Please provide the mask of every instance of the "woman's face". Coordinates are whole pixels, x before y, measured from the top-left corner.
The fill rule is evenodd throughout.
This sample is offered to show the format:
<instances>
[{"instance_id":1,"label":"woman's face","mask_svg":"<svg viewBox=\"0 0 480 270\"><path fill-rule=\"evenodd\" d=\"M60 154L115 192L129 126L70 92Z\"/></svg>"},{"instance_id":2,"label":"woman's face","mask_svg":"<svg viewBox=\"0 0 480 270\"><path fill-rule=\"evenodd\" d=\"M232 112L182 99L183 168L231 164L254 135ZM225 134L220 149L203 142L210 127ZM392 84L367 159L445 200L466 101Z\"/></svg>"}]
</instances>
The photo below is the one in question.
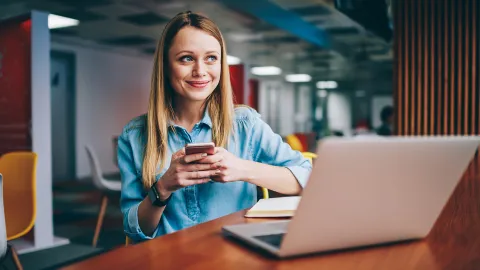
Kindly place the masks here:
<instances>
[{"instance_id":1,"label":"woman's face","mask_svg":"<svg viewBox=\"0 0 480 270\"><path fill-rule=\"evenodd\" d=\"M168 53L169 72L168 76L170 84L173 88L178 97L182 98L189 101L203 101L212 93L219 83L221 71L221 47L218 41L214 37L199 29L192 27L185 27L178 32L173 41Z\"/></svg>"}]
</instances>

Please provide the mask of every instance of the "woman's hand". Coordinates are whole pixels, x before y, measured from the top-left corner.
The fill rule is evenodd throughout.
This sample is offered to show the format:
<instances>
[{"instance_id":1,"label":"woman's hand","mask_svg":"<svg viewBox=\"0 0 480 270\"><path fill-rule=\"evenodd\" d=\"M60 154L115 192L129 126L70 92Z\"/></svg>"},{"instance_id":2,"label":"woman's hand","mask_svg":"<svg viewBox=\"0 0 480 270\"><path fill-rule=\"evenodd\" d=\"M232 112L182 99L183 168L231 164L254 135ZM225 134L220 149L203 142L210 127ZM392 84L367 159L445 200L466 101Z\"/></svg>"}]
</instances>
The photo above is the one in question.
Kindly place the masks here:
<instances>
[{"instance_id":1,"label":"woman's hand","mask_svg":"<svg viewBox=\"0 0 480 270\"><path fill-rule=\"evenodd\" d=\"M216 147L214 155L209 156L205 157L198 162L204 164L212 164L213 168L214 168L220 171L212 177L212 180L223 183L242 180L245 180L245 168L243 160L237 157L233 154L229 152L225 149L221 147Z\"/></svg>"},{"instance_id":2,"label":"woman's hand","mask_svg":"<svg viewBox=\"0 0 480 270\"><path fill-rule=\"evenodd\" d=\"M185 149L183 148L172 155L171 163L169 168L157 183L157 188L160 193L160 199L165 200L170 196L172 192L184 187L208 182L212 177L220 172L215 166L214 164L208 163L201 163L191 164L206 157L208 154L199 154L185 155Z\"/></svg>"}]
</instances>

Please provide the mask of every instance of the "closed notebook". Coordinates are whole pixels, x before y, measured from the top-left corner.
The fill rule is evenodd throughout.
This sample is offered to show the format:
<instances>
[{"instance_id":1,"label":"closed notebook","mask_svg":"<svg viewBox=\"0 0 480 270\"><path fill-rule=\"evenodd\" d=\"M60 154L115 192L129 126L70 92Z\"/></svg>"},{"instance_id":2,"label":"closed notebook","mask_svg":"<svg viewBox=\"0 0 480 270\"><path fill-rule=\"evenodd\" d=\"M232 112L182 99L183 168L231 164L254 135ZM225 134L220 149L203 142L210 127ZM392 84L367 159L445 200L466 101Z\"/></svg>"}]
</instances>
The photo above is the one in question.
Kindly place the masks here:
<instances>
[{"instance_id":1,"label":"closed notebook","mask_svg":"<svg viewBox=\"0 0 480 270\"><path fill-rule=\"evenodd\" d=\"M257 202L245 215L245 217L292 217L296 210L301 197L299 196L292 196L290 197L282 197L278 198L262 199Z\"/></svg>"}]
</instances>

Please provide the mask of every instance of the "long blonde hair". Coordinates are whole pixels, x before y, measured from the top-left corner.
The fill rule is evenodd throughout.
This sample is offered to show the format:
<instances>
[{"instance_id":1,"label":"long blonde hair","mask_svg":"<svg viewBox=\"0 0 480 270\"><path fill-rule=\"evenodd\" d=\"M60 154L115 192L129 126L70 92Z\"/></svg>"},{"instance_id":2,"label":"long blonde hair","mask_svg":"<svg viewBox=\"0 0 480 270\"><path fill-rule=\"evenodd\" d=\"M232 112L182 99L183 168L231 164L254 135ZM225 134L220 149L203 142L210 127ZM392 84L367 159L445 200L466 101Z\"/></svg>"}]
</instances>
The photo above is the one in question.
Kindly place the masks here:
<instances>
[{"instance_id":1,"label":"long blonde hair","mask_svg":"<svg viewBox=\"0 0 480 270\"><path fill-rule=\"evenodd\" d=\"M204 31L217 39L221 46L221 74L219 83L217 87L207 99L206 108L212 120L212 139L216 146L226 147L233 127L234 107L232 89L230 81L230 75L227 60L226 45L219 29L213 21L201 15L189 12L185 12L178 14L168 22L157 45L154 61L147 117L146 133L147 139L142 171L144 187L148 189L152 186L156 179L156 174L164 168L168 150L168 136L169 120L174 118L174 111L172 102L175 91L170 86L166 77L168 66L168 52L177 33L183 28L188 26L197 28Z\"/></svg>"}]
</instances>

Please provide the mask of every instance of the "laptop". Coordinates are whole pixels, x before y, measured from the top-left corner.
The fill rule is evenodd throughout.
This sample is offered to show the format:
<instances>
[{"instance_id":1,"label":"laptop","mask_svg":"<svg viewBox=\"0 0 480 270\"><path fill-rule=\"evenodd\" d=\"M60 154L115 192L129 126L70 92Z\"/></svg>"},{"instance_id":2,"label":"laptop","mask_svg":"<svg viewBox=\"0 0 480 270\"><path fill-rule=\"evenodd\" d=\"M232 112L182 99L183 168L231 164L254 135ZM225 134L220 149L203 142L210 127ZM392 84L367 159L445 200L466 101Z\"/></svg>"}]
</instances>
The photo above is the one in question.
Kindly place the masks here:
<instances>
[{"instance_id":1,"label":"laptop","mask_svg":"<svg viewBox=\"0 0 480 270\"><path fill-rule=\"evenodd\" d=\"M224 236L235 238L280 258L285 258L295 256L424 238L430 231L480 145L480 137L365 137L361 139L349 138L337 138L325 139L319 142L316 161L294 216L291 220L252 223L224 226L222 232Z\"/></svg>"}]
</instances>

